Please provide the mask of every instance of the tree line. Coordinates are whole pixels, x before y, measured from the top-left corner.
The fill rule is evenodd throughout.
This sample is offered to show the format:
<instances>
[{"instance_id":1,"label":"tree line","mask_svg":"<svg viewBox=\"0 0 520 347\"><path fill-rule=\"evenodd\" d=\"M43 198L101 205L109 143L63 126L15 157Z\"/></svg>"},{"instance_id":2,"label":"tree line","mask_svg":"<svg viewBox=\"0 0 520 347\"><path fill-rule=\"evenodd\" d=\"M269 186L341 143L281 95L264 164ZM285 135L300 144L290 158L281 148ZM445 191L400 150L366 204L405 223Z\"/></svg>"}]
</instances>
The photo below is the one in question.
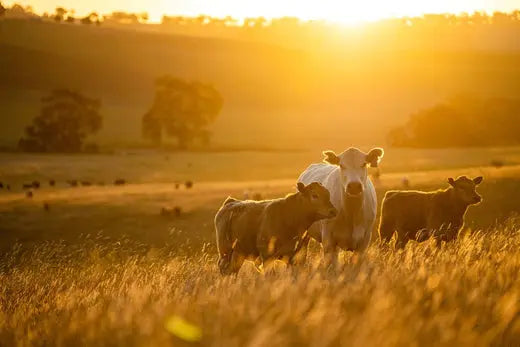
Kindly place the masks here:
<instances>
[{"instance_id":1,"label":"tree line","mask_svg":"<svg viewBox=\"0 0 520 347\"><path fill-rule=\"evenodd\" d=\"M388 133L387 140L390 145L401 147L432 148L482 146L520 145L520 99L502 98L483 98L465 95L459 95L446 101L412 114L406 123L393 129Z\"/></svg>"},{"instance_id":2,"label":"tree line","mask_svg":"<svg viewBox=\"0 0 520 347\"><path fill-rule=\"evenodd\" d=\"M161 145L164 137L170 137L176 139L178 147L182 149L188 149L197 140L204 145L209 145L211 133L207 128L218 117L223 105L223 98L216 88L209 84L187 81L167 75L157 79L154 100L151 107L142 117L142 126L143 136L157 146ZM26 128L24 136L19 140L18 147L21 151L32 152L92 152L97 151L97 146L92 143L86 143L87 137L95 134L102 128L103 118L101 111L101 100L88 97L76 91L65 89L56 89L41 100L42 104L40 112Z\"/></svg>"}]
</instances>

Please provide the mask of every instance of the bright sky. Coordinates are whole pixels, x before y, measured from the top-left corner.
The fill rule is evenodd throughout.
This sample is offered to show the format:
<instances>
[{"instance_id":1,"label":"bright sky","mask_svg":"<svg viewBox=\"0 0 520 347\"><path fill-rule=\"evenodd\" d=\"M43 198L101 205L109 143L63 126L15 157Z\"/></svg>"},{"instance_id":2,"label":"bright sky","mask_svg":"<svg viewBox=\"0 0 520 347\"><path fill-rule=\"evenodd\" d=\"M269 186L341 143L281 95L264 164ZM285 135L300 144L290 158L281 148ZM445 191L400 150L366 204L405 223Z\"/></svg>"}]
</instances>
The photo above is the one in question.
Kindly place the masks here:
<instances>
[{"instance_id":1,"label":"bright sky","mask_svg":"<svg viewBox=\"0 0 520 347\"><path fill-rule=\"evenodd\" d=\"M102 13L107 13L117 10L122 10L130 12L148 12L152 20L159 20L163 14L176 15L174 14L191 15L205 14L222 17L228 15L239 18L261 16L269 17L295 16L305 19L324 19L336 22L351 23L370 21L393 16L409 16L420 15L424 13L454 13L480 11L492 12L497 10L504 11L520 8L520 0L356 0L316 0L312 1L304 0L26 0L12 1L0 0L9 6L16 2L25 5L31 5L37 13L52 12L58 6L76 10L77 14L81 15L94 11Z\"/></svg>"}]
</instances>

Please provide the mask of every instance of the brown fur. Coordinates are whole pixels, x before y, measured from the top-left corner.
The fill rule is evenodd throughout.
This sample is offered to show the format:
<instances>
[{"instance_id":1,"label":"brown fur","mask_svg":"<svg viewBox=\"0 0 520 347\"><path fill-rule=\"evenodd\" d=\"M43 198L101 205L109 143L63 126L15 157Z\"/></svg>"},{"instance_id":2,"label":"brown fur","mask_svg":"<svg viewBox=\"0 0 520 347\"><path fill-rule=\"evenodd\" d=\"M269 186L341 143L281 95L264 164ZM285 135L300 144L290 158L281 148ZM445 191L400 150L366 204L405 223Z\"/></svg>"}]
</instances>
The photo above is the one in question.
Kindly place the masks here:
<instances>
[{"instance_id":1,"label":"brown fur","mask_svg":"<svg viewBox=\"0 0 520 347\"><path fill-rule=\"evenodd\" d=\"M259 201L241 201L230 197L226 199L215 218L216 237L219 254L218 264L221 274L229 274L238 272L245 259L255 260L257 266L269 260L284 260L291 264L295 262L296 255L302 250L303 239L307 237L306 232L312 223L318 220L335 216L337 212L331 203L329 191L318 183L312 183L306 186L299 182L298 191L283 198Z\"/></svg>"},{"instance_id":2,"label":"brown fur","mask_svg":"<svg viewBox=\"0 0 520 347\"><path fill-rule=\"evenodd\" d=\"M463 227L465 214L469 206L480 202L481 198L474 188L483 180L480 176L471 181L465 176L461 176L456 180L448 179L451 187L433 192L409 191L390 191L386 193L382 205L381 219L379 227L379 234L382 242L389 242L396 231L397 234L396 248L403 248L410 239L420 242L424 241L433 236L439 246L442 241L451 241L457 237L459 230Z\"/></svg>"}]
</instances>

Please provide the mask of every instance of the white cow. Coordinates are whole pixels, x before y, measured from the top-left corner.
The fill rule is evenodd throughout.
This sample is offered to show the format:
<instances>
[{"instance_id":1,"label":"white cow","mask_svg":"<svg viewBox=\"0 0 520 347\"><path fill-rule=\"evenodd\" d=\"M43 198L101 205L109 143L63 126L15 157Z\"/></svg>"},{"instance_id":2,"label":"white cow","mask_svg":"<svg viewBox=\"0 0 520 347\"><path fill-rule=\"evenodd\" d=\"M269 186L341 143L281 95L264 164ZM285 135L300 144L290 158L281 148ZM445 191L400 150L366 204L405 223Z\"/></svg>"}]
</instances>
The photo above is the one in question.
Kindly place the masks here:
<instances>
[{"instance_id":1,"label":"white cow","mask_svg":"<svg viewBox=\"0 0 520 347\"><path fill-rule=\"evenodd\" d=\"M337 217L314 223L309 230L309 235L322 242L326 262L333 264L337 263L338 248L359 252L363 252L369 244L377 212L377 203L375 189L367 173L367 166L376 167L385 152L380 148L374 148L367 154L356 148L351 147L338 155L331 151L322 152L325 156L324 163L310 165L300 176L298 181L307 185L312 182L319 182L329 190L334 207L339 211Z\"/></svg>"}]
</instances>

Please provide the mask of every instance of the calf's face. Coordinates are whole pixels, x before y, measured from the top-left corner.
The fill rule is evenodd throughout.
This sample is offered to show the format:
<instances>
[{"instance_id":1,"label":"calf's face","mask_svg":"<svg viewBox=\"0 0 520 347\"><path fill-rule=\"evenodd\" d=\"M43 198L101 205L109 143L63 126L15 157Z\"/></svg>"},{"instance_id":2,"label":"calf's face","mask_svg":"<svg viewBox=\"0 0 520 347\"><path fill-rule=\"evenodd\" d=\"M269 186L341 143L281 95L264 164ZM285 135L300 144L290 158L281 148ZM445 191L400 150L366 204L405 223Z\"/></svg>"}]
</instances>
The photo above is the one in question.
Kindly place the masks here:
<instances>
[{"instance_id":1,"label":"calf's face","mask_svg":"<svg viewBox=\"0 0 520 347\"><path fill-rule=\"evenodd\" d=\"M455 181L452 177L448 178L448 182L454 189L455 194L456 198L466 204L471 205L477 204L481 202L482 198L476 191L476 187L482 182L483 178L480 176L473 179L470 179L465 176L460 176Z\"/></svg>"},{"instance_id":2,"label":"calf's face","mask_svg":"<svg viewBox=\"0 0 520 347\"><path fill-rule=\"evenodd\" d=\"M328 190L322 185L320 183L314 182L306 186L300 182L297 186L298 190L303 196L305 200L305 204L314 212L321 218L332 218L337 215L337 211L330 201L330 194Z\"/></svg>"},{"instance_id":3,"label":"calf's face","mask_svg":"<svg viewBox=\"0 0 520 347\"><path fill-rule=\"evenodd\" d=\"M326 151L322 153L325 155L324 161L330 164L339 166L341 173L340 175L344 192L347 196L351 196L356 197L362 195L366 183L368 174L367 169L368 166L377 167L379 162L384 154L383 148L375 148L366 153L363 152L356 148L350 148L339 155L337 155L332 151Z\"/></svg>"}]
</instances>

